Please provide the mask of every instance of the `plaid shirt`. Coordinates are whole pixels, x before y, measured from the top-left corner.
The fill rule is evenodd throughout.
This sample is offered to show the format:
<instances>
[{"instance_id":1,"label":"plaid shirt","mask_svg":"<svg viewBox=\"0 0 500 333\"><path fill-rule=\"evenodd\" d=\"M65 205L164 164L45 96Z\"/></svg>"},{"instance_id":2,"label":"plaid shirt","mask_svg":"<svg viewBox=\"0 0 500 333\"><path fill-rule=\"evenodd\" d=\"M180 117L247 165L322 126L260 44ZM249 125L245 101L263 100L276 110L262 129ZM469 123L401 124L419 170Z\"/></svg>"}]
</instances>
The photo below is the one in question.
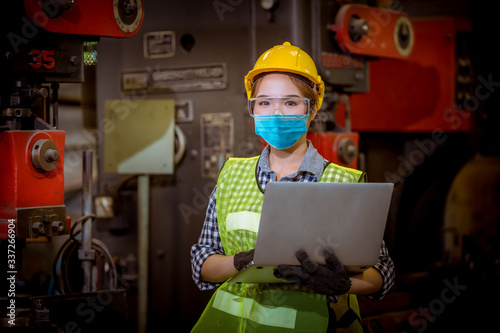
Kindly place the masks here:
<instances>
[{"instance_id":1,"label":"plaid shirt","mask_svg":"<svg viewBox=\"0 0 500 333\"><path fill-rule=\"evenodd\" d=\"M216 210L216 186L211 194L207 208L205 221L197 244L194 244L191 249L191 257L192 277L197 286L202 290L208 290L217 288L220 284L200 280L200 274L201 268L205 260L210 256L214 254L225 254L219 233ZM309 146L303 161L298 171L290 175L283 177L278 181L301 182L316 182L320 177L328 161L323 158L317 151L309 141ZM378 270L382 276L383 282L382 288L376 293L368 296L373 300L380 300L389 292L394 283L394 265L392 260L389 255L385 242L382 242L379 259L374 268ZM260 186L264 191L267 184L272 181L276 181L276 175L271 169L269 163L269 146L263 150L258 166L257 175ZM330 300L335 302L335 297Z\"/></svg>"}]
</instances>

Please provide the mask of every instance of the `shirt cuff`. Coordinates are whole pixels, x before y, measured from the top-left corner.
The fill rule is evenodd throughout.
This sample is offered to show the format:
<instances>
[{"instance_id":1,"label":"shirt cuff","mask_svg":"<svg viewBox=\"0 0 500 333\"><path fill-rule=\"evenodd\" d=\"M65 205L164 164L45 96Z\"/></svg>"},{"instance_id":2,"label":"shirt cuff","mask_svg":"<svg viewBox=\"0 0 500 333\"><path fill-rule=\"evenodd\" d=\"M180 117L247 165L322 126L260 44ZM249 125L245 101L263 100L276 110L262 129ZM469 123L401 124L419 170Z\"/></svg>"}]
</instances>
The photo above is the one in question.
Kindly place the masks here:
<instances>
[{"instance_id":1,"label":"shirt cuff","mask_svg":"<svg viewBox=\"0 0 500 333\"><path fill-rule=\"evenodd\" d=\"M380 290L370 295L367 295L369 299L376 302L382 300L386 294L390 291L394 283L394 274L393 267L387 267L378 263L373 266L379 273L383 279L382 286Z\"/></svg>"},{"instance_id":2,"label":"shirt cuff","mask_svg":"<svg viewBox=\"0 0 500 333\"><path fill-rule=\"evenodd\" d=\"M200 290L210 290L215 289L222 284L220 283L216 283L204 281L200 280L201 268L206 259L212 255L217 254L221 254L218 252L213 250L205 249L198 249L198 253L193 257L192 266L192 277L195 283ZM192 247L194 248L196 246L196 245Z\"/></svg>"}]
</instances>

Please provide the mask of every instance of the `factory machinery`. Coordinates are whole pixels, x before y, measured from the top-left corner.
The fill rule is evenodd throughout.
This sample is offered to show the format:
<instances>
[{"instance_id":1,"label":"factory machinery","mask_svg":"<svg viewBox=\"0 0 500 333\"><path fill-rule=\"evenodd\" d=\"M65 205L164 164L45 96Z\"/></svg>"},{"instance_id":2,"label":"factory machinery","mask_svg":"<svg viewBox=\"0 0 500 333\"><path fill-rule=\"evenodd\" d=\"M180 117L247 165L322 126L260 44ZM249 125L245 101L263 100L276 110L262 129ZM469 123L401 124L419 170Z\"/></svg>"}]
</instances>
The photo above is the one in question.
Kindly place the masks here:
<instances>
[{"instance_id":1,"label":"factory machinery","mask_svg":"<svg viewBox=\"0 0 500 333\"><path fill-rule=\"evenodd\" d=\"M66 331L81 331L81 325L90 320L102 326L102 319L94 319L103 313L118 320L124 316L123 291L119 289L118 278L113 260L106 246L92 235L92 222L95 218L92 202L92 151L82 152L83 194L81 218L71 221L66 212L64 179L65 131L59 129L59 105L58 92L61 83L84 83L84 67L96 65L96 45L100 38L129 38L137 33L143 21L142 1L123 1L27 0L5 2L1 17L2 34L0 68L0 152L1 158L0 175L0 236L3 259L0 327L12 327L19 331L55 332ZM53 281L48 295L26 295L17 278L25 265L31 265L30 261L23 261L23 250L34 242L51 242L62 235L69 236L57 254L53 269Z\"/></svg>"},{"instance_id":2,"label":"factory machinery","mask_svg":"<svg viewBox=\"0 0 500 333\"><path fill-rule=\"evenodd\" d=\"M385 238L398 269L398 286L406 287L388 295L379 305L360 297L361 310L367 331L429 331L436 320L437 305L449 303L409 298L415 281L429 281L428 262L455 263L466 254L456 240L468 233L469 211L454 195L447 203L446 222L432 204L420 203L429 209L419 210L420 197L432 199L441 192L428 193L416 185L432 184L433 177L419 175L439 154L439 148L472 130L471 115L479 98L496 86L495 80L484 76L479 83L474 75L469 54L471 23L465 16L428 15L410 1L273 0L147 1L121 0L29 0L8 2L2 13L2 40L0 47L0 240L2 255L2 286L0 302L0 326L29 331L73 332L109 329L142 333L157 325L174 322L188 331L201 313L211 293L201 292L192 284L188 252L199 236L208 199L226 157L259 155L263 142L256 138L246 108L243 78L260 53L287 40L311 54L326 85L324 104L307 135L319 152L334 163L367 171L370 181L394 181L396 188ZM100 53L94 80L100 85L95 98L94 128L98 136L96 151L81 149L82 173L81 216L68 218L65 196L65 132L59 127L60 102L58 98L60 83L86 83L87 66L95 66L96 52ZM49 291L34 295L18 293L22 286L15 282L24 266L34 264L22 254L33 243L52 243L59 237L66 239L54 254ZM118 273L115 255L139 265L136 289L127 289L126 268ZM427 290L425 297L451 284L460 293L461 283L448 277L433 290ZM413 249L427 241L412 236L430 237L421 257L412 257ZM470 154L462 158L446 179L448 186ZM463 208L461 226L453 213L457 205ZM443 187L441 195L445 197L449 187ZM440 238L446 238L444 250Z\"/></svg>"}]
</instances>

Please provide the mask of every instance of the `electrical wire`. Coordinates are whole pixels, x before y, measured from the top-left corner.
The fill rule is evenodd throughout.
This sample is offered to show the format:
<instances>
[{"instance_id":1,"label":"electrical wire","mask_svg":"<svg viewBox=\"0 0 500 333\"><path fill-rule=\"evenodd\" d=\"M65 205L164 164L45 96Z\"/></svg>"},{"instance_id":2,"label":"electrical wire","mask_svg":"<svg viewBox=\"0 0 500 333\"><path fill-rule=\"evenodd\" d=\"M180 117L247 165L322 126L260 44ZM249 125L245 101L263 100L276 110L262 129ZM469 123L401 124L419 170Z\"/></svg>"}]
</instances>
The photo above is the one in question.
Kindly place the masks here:
<instances>
[{"instance_id":1,"label":"electrical wire","mask_svg":"<svg viewBox=\"0 0 500 333\"><path fill-rule=\"evenodd\" d=\"M90 218L94 221L97 216L90 214L81 217L74 223L70 231L69 236L70 236L60 248L55 256L52 271L53 275L49 292L49 296L53 292L52 288L55 287L55 291L59 292L60 294L73 293L69 279L69 274L68 269L75 250L77 251L81 244L81 241L76 237L82 232L79 229L75 234L75 227ZM118 280L118 275L114 261L109 251L104 243L97 239L92 239L92 248L96 253L96 258L99 256L105 258L105 265L108 264L108 272L104 272L104 274L109 274L108 284L111 290L115 290L117 288Z\"/></svg>"}]
</instances>

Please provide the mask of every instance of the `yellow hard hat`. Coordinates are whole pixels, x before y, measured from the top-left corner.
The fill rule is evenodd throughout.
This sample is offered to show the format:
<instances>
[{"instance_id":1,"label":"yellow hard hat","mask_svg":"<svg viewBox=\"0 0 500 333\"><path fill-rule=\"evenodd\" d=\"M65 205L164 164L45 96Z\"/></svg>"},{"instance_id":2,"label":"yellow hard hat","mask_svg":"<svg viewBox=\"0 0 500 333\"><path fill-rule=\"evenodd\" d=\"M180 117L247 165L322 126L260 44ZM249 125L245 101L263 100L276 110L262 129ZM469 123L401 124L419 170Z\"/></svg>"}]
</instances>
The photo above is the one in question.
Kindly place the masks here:
<instances>
[{"instance_id":1,"label":"yellow hard hat","mask_svg":"<svg viewBox=\"0 0 500 333\"><path fill-rule=\"evenodd\" d=\"M249 71L245 77L244 82L248 98L251 98L252 85L258 75L265 73L278 72L289 73L301 76L309 81L318 96L318 101L317 110L321 107L324 95L324 83L318 73L314 62L310 56L298 47L292 45L288 42L284 42L283 45L277 45L263 53L256 62L253 69Z\"/></svg>"}]
</instances>

